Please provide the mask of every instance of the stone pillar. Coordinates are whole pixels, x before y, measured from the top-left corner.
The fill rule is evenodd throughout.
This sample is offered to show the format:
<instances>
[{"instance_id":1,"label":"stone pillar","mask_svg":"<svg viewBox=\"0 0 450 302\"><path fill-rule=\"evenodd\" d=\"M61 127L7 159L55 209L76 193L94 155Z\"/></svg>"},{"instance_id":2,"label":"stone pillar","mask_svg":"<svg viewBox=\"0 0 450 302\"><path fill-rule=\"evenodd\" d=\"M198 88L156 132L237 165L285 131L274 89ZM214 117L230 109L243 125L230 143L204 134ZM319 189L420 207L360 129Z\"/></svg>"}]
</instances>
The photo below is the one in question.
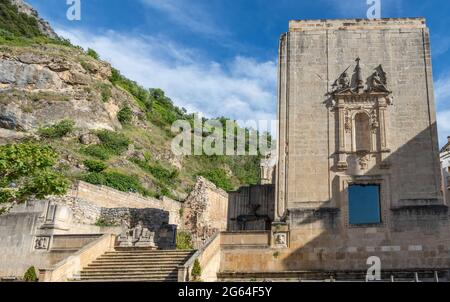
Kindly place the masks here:
<instances>
[{"instance_id":1,"label":"stone pillar","mask_svg":"<svg viewBox=\"0 0 450 302\"><path fill-rule=\"evenodd\" d=\"M278 88L279 86L278 95L278 118L279 122L278 127L278 141L277 150L278 162L276 170L276 188L274 221L280 221L284 215L286 204L286 193L287 163L288 141L288 115L287 108L288 104L287 95L287 84L288 72L287 68L288 62L288 34L283 34L280 39L279 50Z\"/></svg>"},{"instance_id":2,"label":"stone pillar","mask_svg":"<svg viewBox=\"0 0 450 302\"><path fill-rule=\"evenodd\" d=\"M390 152L390 151L387 146L387 140L386 121L387 103L385 99L383 98L384 99L379 99L378 104L378 109L379 129L381 153L381 163L380 167L383 169L389 168L391 166L390 165L386 158L387 158Z\"/></svg>"},{"instance_id":3,"label":"stone pillar","mask_svg":"<svg viewBox=\"0 0 450 302\"><path fill-rule=\"evenodd\" d=\"M339 143L338 148L338 162L337 166L338 170L346 170L348 167L347 160L346 147L345 134L346 136L345 123L345 104L343 99L339 99L336 106L338 113L338 127L339 135L338 139Z\"/></svg>"}]
</instances>

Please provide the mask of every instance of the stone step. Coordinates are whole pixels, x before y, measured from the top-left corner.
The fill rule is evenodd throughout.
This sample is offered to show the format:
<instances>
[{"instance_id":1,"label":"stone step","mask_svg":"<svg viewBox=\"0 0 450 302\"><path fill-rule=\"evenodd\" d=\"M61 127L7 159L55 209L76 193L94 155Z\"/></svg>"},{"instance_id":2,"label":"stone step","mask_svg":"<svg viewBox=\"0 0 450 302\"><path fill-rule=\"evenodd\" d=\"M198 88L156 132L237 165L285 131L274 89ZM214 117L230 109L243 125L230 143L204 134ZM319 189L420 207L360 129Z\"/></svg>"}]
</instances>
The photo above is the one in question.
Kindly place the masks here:
<instances>
[{"instance_id":1,"label":"stone step","mask_svg":"<svg viewBox=\"0 0 450 302\"><path fill-rule=\"evenodd\" d=\"M178 274L178 269L153 270L122 270L118 269L120 270L103 270L87 271L83 271L79 274L82 276L113 275L120 275L124 276L131 275L163 275Z\"/></svg>"},{"instance_id":2,"label":"stone step","mask_svg":"<svg viewBox=\"0 0 450 302\"><path fill-rule=\"evenodd\" d=\"M72 280L72 282L176 282L179 280L175 277L165 278L144 278L138 277L140 278L129 278L125 279L111 278L85 278L77 280Z\"/></svg>"},{"instance_id":3,"label":"stone step","mask_svg":"<svg viewBox=\"0 0 450 302\"><path fill-rule=\"evenodd\" d=\"M117 273L119 274L111 273L107 273L99 274L101 273L97 274L89 274L81 275L81 279L100 279L98 278L105 279L132 279L143 278L147 279L149 278L160 279L177 278L178 274L176 273L169 273L171 274L163 273L159 274L155 273L139 273L131 274Z\"/></svg>"},{"instance_id":4,"label":"stone step","mask_svg":"<svg viewBox=\"0 0 450 302\"><path fill-rule=\"evenodd\" d=\"M81 273L81 274L85 273L106 272L158 272L170 272L177 271L179 267L140 267L142 268L137 267L131 268L127 266L125 267L107 267L89 268L85 268Z\"/></svg>"},{"instance_id":5,"label":"stone step","mask_svg":"<svg viewBox=\"0 0 450 302\"><path fill-rule=\"evenodd\" d=\"M137 263L135 262L142 263L159 263L163 262L164 263L170 262L177 263L184 262L189 258L179 259L169 259L171 258L163 259L157 259L137 258L132 258L134 259L128 258L115 258L109 259L105 258L102 258L95 260L94 263L100 263L109 262L118 263L122 262L125 263Z\"/></svg>"},{"instance_id":6,"label":"stone step","mask_svg":"<svg viewBox=\"0 0 450 302\"><path fill-rule=\"evenodd\" d=\"M151 256L145 255L132 255L128 256L118 255L104 255L99 257L99 258L106 259L122 259L120 258L127 259L185 259L190 257L190 255L169 256L167 255L149 255Z\"/></svg>"},{"instance_id":7,"label":"stone step","mask_svg":"<svg viewBox=\"0 0 450 302\"><path fill-rule=\"evenodd\" d=\"M129 254L147 253L152 254L187 254L192 253L195 251L193 250L120 250L114 249L116 250L106 252L106 254L116 253Z\"/></svg>"},{"instance_id":8,"label":"stone step","mask_svg":"<svg viewBox=\"0 0 450 302\"><path fill-rule=\"evenodd\" d=\"M175 254L159 253L158 254L154 253L133 253L129 254L117 253L109 253L101 256L104 257L156 257L154 258L161 257L188 257L192 255L192 253L179 253Z\"/></svg>"},{"instance_id":9,"label":"stone step","mask_svg":"<svg viewBox=\"0 0 450 302\"><path fill-rule=\"evenodd\" d=\"M109 259L105 258L101 258L94 261L93 263L102 263L106 262L121 263L119 262L128 263L137 263L135 262L142 263L165 263L169 262L176 263L184 262L190 258L178 259L169 259L171 258L164 259L160 259L132 258L134 259L128 258L113 258Z\"/></svg>"},{"instance_id":10,"label":"stone step","mask_svg":"<svg viewBox=\"0 0 450 302\"><path fill-rule=\"evenodd\" d=\"M107 268L125 267L134 268L139 268L144 267L148 268L157 267L177 267L185 263L181 262L181 263L166 262L162 263L138 263L134 262L130 263L114 263L110 262L112 263L93 263L89 264L83 269L87 269L102 268L100 267Z\"/></svg>"}]
</instances>

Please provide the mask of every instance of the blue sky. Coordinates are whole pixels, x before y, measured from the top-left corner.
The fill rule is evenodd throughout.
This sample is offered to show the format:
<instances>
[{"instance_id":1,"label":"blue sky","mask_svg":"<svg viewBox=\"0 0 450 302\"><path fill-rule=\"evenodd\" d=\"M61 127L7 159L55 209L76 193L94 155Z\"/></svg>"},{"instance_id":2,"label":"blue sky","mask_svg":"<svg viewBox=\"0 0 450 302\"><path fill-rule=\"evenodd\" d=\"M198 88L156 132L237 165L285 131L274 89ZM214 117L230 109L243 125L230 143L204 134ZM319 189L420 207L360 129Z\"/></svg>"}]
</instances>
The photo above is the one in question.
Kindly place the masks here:
<instances>
[{"instance_id":1,"label":"blue sky","mask_svg":"<svg viewBox=\"0 0 450 302\"><path fill-rule=\"evenodd\" d=\"M67 5L65 0L26 0L39 11L40 15L50 22L58 33L79 45L96 49L104 59L110 62L124 74L146 87L160 87L172 98L177 105L185 107L190 111L201 112L209 117L222 115L236 119L274 119L276 115L276 61L279 35L287 30L289 19L364 18L368 7L365 0L177 0L81 0L81 21L69 21L66 17ZM426 17L431 31L433 63L441 145L445 142L450 130L450 2L446 0L382 0L382 17Z\"/></svg>"}]
</instances>

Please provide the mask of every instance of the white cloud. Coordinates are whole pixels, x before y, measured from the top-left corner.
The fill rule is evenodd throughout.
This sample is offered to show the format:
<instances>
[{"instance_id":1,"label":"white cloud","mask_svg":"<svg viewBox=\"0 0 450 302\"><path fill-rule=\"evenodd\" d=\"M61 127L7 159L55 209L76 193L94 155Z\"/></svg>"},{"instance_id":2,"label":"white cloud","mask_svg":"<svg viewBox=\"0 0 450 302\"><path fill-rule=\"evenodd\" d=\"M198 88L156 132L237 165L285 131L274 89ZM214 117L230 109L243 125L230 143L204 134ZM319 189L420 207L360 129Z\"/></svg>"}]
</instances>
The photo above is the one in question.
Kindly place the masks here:
<instances>
[{"instance_id":1,"label":"white cloud","mask_svg":"<svg viewBox=\"0 0 450 302\"><path fill-rule=\"evenodd\" d=\"M197 33L216 36L225 34L225 31L216 25L212 17L206 12L208 10L191 0L141 0L142 3L167 15L168 18L174 23L180 26L185 27L192 31Z\"/></svg>"},{"instance_id":2,"label":"white cloud","mask_svg":"<svg viewBox=\"0 0 450 302\"><path fill-rule=\"evenodd\" d=\"M444 103L445 101L449 101L450 97L450 74L439 78L435 83L435 91L437 102L440 105Z\"/></svg>"},{"instance_id":3,"label":"white cloud","mask_svg":"<svg viewBox=\"0 0 450 302\"><path fill-rule=\"evenodd\" d=\"M101 56L128 77L136 81L145 87L161 88L179 106L183 106L191 112L200 112L209 117L224 116L238 120L261 119L271 120L276 117L276 61L260 62L253 58L237 57L230 62L221 63L206 60L196 49L186 49L172 41L159 37L138 36L132 37L112 31L97 35L88 32L60 29L56 32L64 37L69 38L72 42L85 48L90 47L96 50Z\"/></svg>"}]
</instances>

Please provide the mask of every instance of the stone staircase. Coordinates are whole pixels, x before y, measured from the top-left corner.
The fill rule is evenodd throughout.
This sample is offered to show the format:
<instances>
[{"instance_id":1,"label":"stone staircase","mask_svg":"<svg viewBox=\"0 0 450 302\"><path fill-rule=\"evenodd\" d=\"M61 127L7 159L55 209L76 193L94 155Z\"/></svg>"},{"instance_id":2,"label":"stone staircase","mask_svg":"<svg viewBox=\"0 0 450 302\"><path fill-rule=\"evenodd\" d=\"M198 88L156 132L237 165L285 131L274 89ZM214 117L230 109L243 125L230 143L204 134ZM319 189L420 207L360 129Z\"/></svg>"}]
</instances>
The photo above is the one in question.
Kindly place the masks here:
<instances>
[{"instance_id":1,"label":"stone staircase","mask_svg":"<svg viewBox=\"0 0 450 302\"><path fill-rule=\"evenodd\" d=\"M162 250L158 250L142 248L117 248L113 251L107 252L83 269L74 281L99 282L177 282L178 278L178 267L182 265L193 255L195 251Z\"/></svg>"}]
</instances>

